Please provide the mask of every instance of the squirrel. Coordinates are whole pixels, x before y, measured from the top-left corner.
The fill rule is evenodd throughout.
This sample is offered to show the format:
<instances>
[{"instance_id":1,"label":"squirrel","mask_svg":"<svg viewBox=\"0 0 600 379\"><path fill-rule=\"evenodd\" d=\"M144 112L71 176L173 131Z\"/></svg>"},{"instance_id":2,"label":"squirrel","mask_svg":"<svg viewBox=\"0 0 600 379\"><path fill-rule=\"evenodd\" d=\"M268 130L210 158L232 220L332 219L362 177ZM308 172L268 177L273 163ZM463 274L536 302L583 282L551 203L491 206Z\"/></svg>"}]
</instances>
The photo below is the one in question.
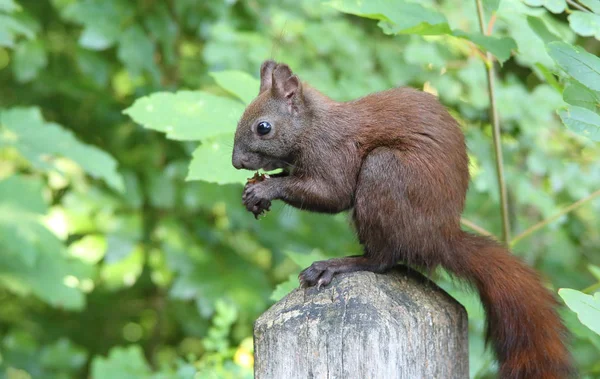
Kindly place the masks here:
<instances>
[{"instance_id":1,"label":"squirrel","mask_svg":"<svg viewBox=\"0 0 600 379\"><path fill-rule=\"evenodd\" d=\"M455 276L476 286L487 316L486 336L499 362L500 377L507 379L567 378L576 375L571 356L566 346L567 331L556 310L558 303L552 293L544 287L536 272L501 244L489 238L468 233L461 229L460 222L469 181L468 158L464 135L457 122L435 96L413 88L394 88L347 102L334 101L297 77L287 65L268 60L261 65L259 94L245 109L235 132L232 163L236 169L259 170L283 169L280 174L247 182L241 197L247 210L257 215L269 209L272 200L278 199L296 208L315 212L334 213L350 210L353 223L364 254L315 262L298 275L302 287L328 285L336 274L358 271L383 272L401 261L410 266L430 270L440 266Z\"/></svg>"}]
</instances>

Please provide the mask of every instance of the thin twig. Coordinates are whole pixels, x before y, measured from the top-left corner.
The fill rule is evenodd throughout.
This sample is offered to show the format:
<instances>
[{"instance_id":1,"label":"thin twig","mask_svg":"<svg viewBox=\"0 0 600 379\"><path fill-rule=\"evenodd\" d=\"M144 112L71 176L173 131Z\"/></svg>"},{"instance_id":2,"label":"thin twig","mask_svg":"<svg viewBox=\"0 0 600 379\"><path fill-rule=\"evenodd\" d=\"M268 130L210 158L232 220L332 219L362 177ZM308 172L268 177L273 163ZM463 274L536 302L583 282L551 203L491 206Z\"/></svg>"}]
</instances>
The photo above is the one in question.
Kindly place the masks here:
<instances>
[{"instance_id":1,"label":"thin twig","mask_svg":"<svg viewBox=\"0 0 600 379\"><path fill-rule=\"evenodd\" d=\"M480 234L481 235L496 238L493 234L482 227L467 219L463 218L461 218L461 223L465 226Z\"/></svg>"},{"instance_id":2,"label":"thin twig","mask_svg":"<svg viewBox=\"0 0 600 379\"><path fill-rule=\"evenodd\" d=\"M572 7L584 12L592 13L594 12L592 12L583 6L579 4L572 0L566 0L568 4L572 6Z\"/></svg>"},{"instance_id":3,"label":"thin twig","mask_svg":"<svg viewBox=\"0 0 600 379\"><path fill-rule=\"evenodd\" d=\"M490 56L491 55L487 55L482 52L474 43L471 43L472 52L476 55L478 55L486 65L486 66L493 63L490 60L489 62Z\"/></svg>"},{"instance_id":4,"label":"thin twig","mask_svg":"<svg viewBox=\"0 0 600 379\"><path fill-rule=\"evenodd\" d=\"M568 206L556 214L530 227L520 234L513 239L510 243L511 247L512 246L516 245L519 241L528 236L559 218L564 215L574 210L589 201L596 197L600 196L600 189L586 197L579 200Z\"/></svg>"},{"instance_id":5,"label":"thin twig","mask_svg":"<svg viewBox=\"0 0 600 379\"><path fill-rule=\"evenodd\" d=\"M493 132L493 142L496 161L496 167L498 184L500 195L502 222L502 242L507 243L510 241L510 226L508 210L508 203L505 179L504 175L503 158L501 144L501 137L498 112L495 95L495 72L492 55L488 51L487 56L486 70L487 74L488 92L490 104L490 110ZM482 2L481 0L476 0L477 10L481 33L485 35L486 31Z\"/></svg>"},{"instance_id":6,"label":"thin twig","mask_svg":"<svg viewBox=\"0 0 600 379\"><path fill-rule=\"evenodd\" d=\"M495 25L496 17L496 13L493 13L488 24L486 34L488 36L492 34L494 23Z\"/></svg>"},{"instance_id":7,"label":"thin twig","mask_svg":"<svg viewBox=\"0 0 600 379\"><path fill-rule=\"evenodd\" d=\"M600 282L597 283L586 288L581 291L585 293L588 294L593 294L598 291L600 290Z\"/></svg>"}]
</instances>

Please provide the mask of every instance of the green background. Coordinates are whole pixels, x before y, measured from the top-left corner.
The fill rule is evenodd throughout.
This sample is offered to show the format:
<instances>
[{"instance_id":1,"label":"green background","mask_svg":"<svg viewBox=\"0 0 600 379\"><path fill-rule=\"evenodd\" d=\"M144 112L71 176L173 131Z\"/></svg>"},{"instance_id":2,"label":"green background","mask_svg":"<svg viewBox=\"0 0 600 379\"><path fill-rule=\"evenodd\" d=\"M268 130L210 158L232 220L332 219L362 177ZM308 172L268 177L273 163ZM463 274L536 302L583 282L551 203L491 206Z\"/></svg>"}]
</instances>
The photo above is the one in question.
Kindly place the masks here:
<instances>
[{"instance_id":1,"label":"green background","mask_svg":"<svg viewBox=\"0 0 600 379\"><path fill-rule=\"evenodd\" d=\"M600 378L600 120L600 0L483 0L485 26L492 35L480 34L475 1L297 0L276 1L114 0L0 0L0 377L13 378L243 378L252 377L252 320L297 285L296 273L316 259L361 252L345 214L330 216L301 212L277 202L259 222L241 206L242 183L253 174L231 168L232 135L244 106L257 94L259 65L268 57L288 63L301 78L336 100L348 100L395 86L410 85L436 94L461 124L467 138L472 178L464 218L499 237L502 229L490 125L485 52L492 53L498 75L495 90L500 117L513 252L540 271L547 286L561 299L561 313L573 335L572 350L582 378ZM434 279L467 307L470 321L470 369L473 378L495 377L496 366L483 341L483 314L477 296L459 287L440 271ZM536 233L521 235L529 227L559 214Z\"/></svg>"}]
</instances>

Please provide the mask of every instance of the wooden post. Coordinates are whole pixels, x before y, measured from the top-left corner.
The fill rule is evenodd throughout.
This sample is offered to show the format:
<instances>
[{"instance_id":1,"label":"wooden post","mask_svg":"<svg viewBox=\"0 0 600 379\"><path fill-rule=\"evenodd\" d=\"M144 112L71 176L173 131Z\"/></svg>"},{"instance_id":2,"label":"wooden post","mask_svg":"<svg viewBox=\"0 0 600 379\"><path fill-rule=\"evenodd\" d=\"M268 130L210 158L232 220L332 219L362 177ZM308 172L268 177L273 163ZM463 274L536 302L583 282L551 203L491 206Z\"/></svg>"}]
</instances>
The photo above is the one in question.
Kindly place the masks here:
<instances>
[{"instance_id":1,"label":"wooden post","mask_svg":"<svg viewBox=\"0 0 600 379\"><path fill-rule=\"evenodd\" d=\"M433 283L420 274L401 265L385 275L363 272L339 275L327 288L296 289L269 309L256 321L254 329L255 355L255 379L304 379L308 378L379 379L401 378L412 379L467 379L469 375L468 355L467 314L461 305Z\"/></svg>"}]
</instances>

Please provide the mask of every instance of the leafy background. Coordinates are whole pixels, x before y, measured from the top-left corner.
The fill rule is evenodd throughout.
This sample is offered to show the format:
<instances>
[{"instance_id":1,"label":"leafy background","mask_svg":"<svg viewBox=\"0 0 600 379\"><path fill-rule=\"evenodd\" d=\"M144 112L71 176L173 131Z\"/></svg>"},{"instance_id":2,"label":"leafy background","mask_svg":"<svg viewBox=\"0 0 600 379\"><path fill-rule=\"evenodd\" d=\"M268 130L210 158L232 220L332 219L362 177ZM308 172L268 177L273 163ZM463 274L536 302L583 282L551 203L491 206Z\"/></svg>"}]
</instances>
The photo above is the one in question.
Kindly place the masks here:
<instances>
[{"instance_id":1,"label":"leafy background","mask_svg":"<svg viewBox=\"0 0 600 379\"><path fill-rule=\"evenodd\" d=\"M252 376L252 321L271 304L296 286L296 273L315 259L360 252L345 215L327 216L299 212L279 203L258 223L240 204L241 184L251 173L237 172L229 165L233 130L244 107L258 91L257 70L267 57L286 62L304 79L335 99L346 100L394 86L410 85L436 94L463 126L470 150L472 179L465 216L472 228L502 234L486 79L487 52L491 53L498 73L495 91L500 118L514 252L540 271L550 288L565 301L561 312L574 336L571 346L582 378L600 378L600 148L600 0L483 0L485 34L480 33L475 0L403 1L313 0L200 2L192 0L0 0L0 335L0 376L8 378L132 377L179 378L243 378ZM482 340L483 316L477 296L460 290L441 272L436 281L464 304L469 312L471 377L493 377L496 367Z\"/></svg>"}]
</instances>

